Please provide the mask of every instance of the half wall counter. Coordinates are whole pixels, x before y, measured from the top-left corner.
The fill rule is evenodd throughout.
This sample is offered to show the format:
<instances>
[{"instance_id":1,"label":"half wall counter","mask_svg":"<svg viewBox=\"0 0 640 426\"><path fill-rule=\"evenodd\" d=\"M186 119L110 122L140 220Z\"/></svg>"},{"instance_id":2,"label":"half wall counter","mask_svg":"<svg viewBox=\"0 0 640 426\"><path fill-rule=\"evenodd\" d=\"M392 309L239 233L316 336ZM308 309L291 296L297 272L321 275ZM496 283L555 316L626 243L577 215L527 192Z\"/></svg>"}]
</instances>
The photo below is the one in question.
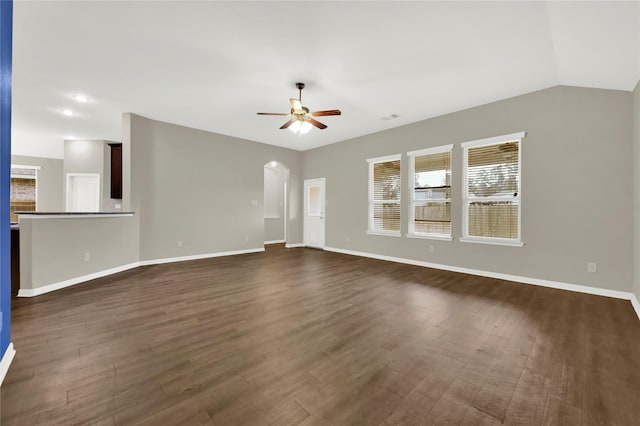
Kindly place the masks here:
<instances>
[{"instance_id":1,"label":"half wall counter","mask_svg":"<svg viewBox=\"0 0 640 426\"><path fill-rule=\"evenodd\" d=\"M133 212L92 212L88 213L68 212L19 212L20 268L20 286L18 297L31 297L129 269L138 266L139 246L139 230L137 218Z\"/></svg>"}]
</instances>

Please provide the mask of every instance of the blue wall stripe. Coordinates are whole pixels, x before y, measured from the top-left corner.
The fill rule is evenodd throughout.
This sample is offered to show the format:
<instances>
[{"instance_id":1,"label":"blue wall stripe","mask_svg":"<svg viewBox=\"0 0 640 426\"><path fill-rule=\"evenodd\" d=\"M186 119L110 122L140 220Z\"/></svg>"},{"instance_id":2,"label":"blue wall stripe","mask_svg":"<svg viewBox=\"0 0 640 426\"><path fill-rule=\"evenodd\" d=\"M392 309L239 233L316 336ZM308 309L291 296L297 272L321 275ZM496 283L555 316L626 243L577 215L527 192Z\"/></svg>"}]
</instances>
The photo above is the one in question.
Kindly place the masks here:
<instances>
[{"instance_id":1,"label":"blue wall stripe","mask_svg":"<svg viewBox=\"0 0 640 426\"><path fill-rule=\"evenodd\" d=\"M10 326L11 291L10 251L10 183L11 145L11 106L12 84L12 40L13 0L0 0L0 308L2 312L0 336L0 354L4 355L11 341Z\"/></svg>"}]
</instances>

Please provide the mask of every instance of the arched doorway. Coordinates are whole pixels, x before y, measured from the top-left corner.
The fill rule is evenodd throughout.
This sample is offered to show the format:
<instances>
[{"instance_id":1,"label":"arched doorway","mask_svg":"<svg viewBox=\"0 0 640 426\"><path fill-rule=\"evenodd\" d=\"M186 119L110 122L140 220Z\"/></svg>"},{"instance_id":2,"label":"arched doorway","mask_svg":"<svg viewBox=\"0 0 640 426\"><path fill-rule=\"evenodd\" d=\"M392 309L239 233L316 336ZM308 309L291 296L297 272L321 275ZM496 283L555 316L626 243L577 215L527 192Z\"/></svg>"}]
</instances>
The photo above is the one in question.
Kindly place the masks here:
<instances>
[{"instance_id":1,"label":"arched doorway","mask_svg":"<svg viewBox=\"0 0 640 426\"><path fill-rule=\"evenodd\" d=\"M264 244L285 243L287 234L287 208L288 199L287 195L289 184L289 169L282 164L276 161L271 161L264 165Z\"/></svg>"}]
</instances>

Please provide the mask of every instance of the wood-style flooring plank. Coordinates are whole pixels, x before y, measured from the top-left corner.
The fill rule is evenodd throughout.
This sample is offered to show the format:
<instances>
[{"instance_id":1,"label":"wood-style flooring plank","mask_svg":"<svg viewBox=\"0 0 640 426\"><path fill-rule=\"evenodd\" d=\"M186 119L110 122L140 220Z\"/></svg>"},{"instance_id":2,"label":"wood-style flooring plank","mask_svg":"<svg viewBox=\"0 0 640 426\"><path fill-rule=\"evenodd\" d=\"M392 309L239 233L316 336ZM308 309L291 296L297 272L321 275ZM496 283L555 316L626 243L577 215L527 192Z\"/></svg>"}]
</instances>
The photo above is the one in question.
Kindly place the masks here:
<instances>
[{"instance_id":1,"label":"wood-style flooring plank","mask_svg":"<svg viewBox=\"0 0 640 426\"><path fill-rule=\"evenodd\" d=\"M2 388L2 425L292 425L315 426L362 425L625 425L640 424L640 323L628 301L575 293L481 277L307 249L288 249L274 244L261 253L142 267L34 298L12 301L12 337L17 353Z\"/></svg>"}]
</instances>

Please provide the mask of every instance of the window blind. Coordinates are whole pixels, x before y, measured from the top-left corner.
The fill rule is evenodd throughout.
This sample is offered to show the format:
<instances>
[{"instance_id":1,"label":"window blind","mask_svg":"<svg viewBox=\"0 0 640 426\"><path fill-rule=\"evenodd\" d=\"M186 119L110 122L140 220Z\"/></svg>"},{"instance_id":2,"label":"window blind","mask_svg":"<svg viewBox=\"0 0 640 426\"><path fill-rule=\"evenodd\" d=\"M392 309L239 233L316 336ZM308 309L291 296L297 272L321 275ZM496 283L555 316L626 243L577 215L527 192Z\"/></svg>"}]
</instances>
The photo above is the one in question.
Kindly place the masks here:
<instances>
[{"instance_id":1,"label":"window blind","mask_svg":"<svg viewBox=\"0 0 640 426\"><path fill-rule=\"evenodd\" d=\"M383 231L399 232L401 216L400 209L401 185L401 180L400 159L395 160L375 162L369 163L373 170L371 175L372 181L370 205L370 230L375 231Z\"/></svg>"}]
</instances>

